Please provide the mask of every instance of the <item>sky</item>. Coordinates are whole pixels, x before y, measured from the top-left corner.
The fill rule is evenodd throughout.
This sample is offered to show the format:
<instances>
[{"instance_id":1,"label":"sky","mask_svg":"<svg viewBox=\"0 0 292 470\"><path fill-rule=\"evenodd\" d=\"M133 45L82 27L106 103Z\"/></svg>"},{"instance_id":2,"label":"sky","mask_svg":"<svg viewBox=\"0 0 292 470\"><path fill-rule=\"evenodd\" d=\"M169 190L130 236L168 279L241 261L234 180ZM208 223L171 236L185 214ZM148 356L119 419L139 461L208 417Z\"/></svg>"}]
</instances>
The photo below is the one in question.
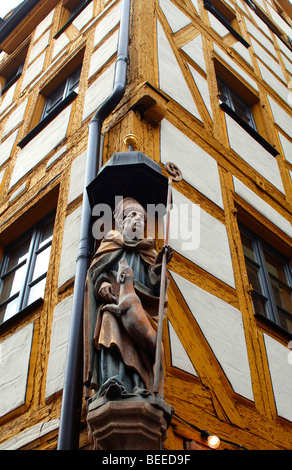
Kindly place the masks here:
<instances>
[{"instance_id":1,"label":"sky","mask_svg":"<svg viewBox=\"0 0 292 470\"><path fill-rule=\"evenodd\" d=\"M0 0L0 17L2 18L11 10L17 6L21 3L22 3L22 0Z\"/></svg>"}]
</instances>

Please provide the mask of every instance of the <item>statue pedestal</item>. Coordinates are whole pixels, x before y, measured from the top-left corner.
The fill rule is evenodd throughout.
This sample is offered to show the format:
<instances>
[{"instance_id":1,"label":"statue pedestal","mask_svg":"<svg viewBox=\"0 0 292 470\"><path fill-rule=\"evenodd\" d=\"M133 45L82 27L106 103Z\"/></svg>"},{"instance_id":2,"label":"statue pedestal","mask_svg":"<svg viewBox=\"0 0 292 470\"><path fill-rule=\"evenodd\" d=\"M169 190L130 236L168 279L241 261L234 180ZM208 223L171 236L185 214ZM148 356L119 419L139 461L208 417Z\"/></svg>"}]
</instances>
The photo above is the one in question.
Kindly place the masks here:
<instances>
[{"instance_id":1,"label":"statue pedestal","mask_svg":"<svg viewBox=\"0 0 292 470\"><path fill-rule=\"evenodd\" d=\"M149 401L142 398L137 400L125 399L110 401L103 403L99 400L93 401L89 406L87 418L89 438L93 445L93 450L161 450L161 445L167 436L168 418L172 413L172 408L159 398L157 407L156 397Z\"/></svg>"}]
</instances>

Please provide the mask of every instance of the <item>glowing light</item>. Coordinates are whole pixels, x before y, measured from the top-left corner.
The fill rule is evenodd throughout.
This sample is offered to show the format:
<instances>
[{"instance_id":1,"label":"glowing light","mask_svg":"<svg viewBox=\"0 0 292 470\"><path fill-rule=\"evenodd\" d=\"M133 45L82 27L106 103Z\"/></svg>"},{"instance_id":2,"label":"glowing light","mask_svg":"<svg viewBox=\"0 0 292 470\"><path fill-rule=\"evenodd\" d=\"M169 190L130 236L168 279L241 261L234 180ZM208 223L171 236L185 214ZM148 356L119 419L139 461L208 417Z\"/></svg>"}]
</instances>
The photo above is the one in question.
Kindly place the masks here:
<instances>
[{"instance_id":1,"label":"glowing light","mask_svg":"<svg viewBox=\"0 0 292 470\"><path fill-rule=\"evenodd\" d=\"M214 449L218 448L220 444L220 440L218 436L214 435L211 435L207 437L207 442L210 448Z\"/></svg>"},{"instance_id":2,"label":"glowing light","mask_svg":"<svg viewBox=\"0 0 292 470\"><path fill-rule=\"evenodd\" d=\"M207 441L208 446L213 449L217 449L220 445L220 440L218 436L211 434L205 430L201 432L201 434L202 438Z\"/></svg>"}]
</instances>

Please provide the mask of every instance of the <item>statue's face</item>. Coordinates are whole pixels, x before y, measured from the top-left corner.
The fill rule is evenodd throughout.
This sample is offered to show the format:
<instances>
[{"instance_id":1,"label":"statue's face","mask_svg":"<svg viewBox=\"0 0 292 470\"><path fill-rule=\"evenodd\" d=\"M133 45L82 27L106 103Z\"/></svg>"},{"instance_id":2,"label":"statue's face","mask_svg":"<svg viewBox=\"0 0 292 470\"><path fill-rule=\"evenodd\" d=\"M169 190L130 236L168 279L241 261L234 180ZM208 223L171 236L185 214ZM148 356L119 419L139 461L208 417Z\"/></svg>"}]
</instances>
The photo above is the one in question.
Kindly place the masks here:
<instances>
[{"instance_id":1,"label":"statue's face","mask_svg":"<svg viewBox=\"0 0 292 470\"><path fill-rule=\"evenodd\" d=\"M144 214L143 210L135 209L131 210L125 215L123 220L122 235L126 238L131 240L137 238L142 238L144 233L144 229L145 225L144 220Z\"/></svg>"}]
</instances>

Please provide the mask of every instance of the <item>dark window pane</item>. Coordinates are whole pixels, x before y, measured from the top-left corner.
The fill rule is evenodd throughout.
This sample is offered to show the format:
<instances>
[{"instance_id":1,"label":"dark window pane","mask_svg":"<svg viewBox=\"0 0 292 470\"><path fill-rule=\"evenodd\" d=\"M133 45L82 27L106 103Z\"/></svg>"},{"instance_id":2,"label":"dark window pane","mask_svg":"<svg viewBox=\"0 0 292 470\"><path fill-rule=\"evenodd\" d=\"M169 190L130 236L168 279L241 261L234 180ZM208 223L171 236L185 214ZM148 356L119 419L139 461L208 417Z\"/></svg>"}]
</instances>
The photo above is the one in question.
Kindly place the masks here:
<instances>
[{"instance_id":1,"label":"dark window pane","mask_svg":"<svg viewBox=\"0 0 292 470\"><path fill-rule=\"evenodd\" d=\"M256 261L256 259L253 247L252 240L249 236L244 233L241 233L241 237L243 245L243 249L245 256L254 261Z\"/></svg>"},{"instance_id":2,"label":"dark window pane","mask_svg":"<svg viewBox=\"0 0 292 470\"><path fill-rule=\"evenodd\" d=\"M12 250L11 250L8 263L7 268L4 272L8 272L19 264L26 260L28 255L31 238L27 238L19 244Z\"/></svg>"},{"instance_id":3,"label":"dark window pane","mask_svg":"<svg viewBox=\"0 0 292 470\"><path fill-rule=\"evenodd\" d=\"M253 288L252 295L254 310L256 314L260 314L265 316L270 320L283 328L287 331L292 332L292 304L291 267L288 259L261 240L257 235L253 234L247 230L243 229L241 231L242 244L245 257L247 272L249 281Z\"/></svg>"},{"instance_id":4,"label":"dark window pane","mask_svg":"<svg viewBox=\"0 0 292 470\"><path fill-rule=\"evenodd\" d=\"M265 297L258 292L254 290L252 293L252 298L254 310L256 314L260 314L266 316L264 317L268 317L266 306L267 300Z\"/></svg>"},{"instance_id":5,"label":"dark window pane","mask_svg":"<svg viewBox=\"0 0 292 470\"><path fill-rule=\"evenodd\" d=\"M254 264L250 262L246 259L246 264L248 276L249 280L252 285L253 288L260 292L262 292L262 287L259 276L259 267Z\"/></svg>"}]
</instances>

